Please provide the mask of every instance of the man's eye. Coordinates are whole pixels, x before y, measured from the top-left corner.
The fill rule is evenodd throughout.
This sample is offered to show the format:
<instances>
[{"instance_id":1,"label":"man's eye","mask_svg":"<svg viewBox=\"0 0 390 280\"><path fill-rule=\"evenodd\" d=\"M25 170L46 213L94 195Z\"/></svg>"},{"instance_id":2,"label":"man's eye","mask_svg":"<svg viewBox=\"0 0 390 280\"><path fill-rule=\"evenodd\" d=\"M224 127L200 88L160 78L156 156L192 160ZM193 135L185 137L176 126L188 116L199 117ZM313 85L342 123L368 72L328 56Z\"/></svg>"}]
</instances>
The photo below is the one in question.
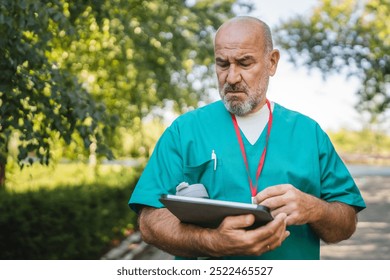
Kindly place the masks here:
<instances>
[{"instance_id":1,"label":"man's eye","mask_svg":"<svg viewBox=\"0 0 390 280\"><path fill-rule=\"evenodd\" d=\"M239 62L240 66L245 67L247 67L251 65L251 62L246 61L243 61Z\"/></svg>"},{"instance_id":2,"label":"man's eye","mask_svg":"<svg viewBox=\"0 0 390 280\"><path fill-rule=\"evenodd\" d=\"M225 62L218 62L217 65L222 68L228 68L229 67L229 63Z\"/></svg>"}]
</instances>

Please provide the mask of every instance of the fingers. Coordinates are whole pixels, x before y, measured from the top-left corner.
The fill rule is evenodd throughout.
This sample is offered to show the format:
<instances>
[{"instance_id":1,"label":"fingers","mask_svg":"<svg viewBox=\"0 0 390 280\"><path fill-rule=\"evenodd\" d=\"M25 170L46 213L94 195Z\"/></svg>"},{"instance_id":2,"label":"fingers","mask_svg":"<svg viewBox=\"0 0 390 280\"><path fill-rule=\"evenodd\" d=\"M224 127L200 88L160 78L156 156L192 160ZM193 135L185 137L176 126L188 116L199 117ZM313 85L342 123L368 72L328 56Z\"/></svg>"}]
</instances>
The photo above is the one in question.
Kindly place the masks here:
<instances>
[{"instance_id":1,"label":"fingers","mask_svg":"<svg viewBox=\"0 0 390 280\"><path fill-rule=\"evenodd\" d=\"M286 214L280 214L272 221L266 225L252 230L247 230L246 228L253 224L255 219L253 215L246 215L226 217L219 227L215 230L216 238L214 239L218 244L218 252L223 255L260 255L268 251L279 247L289 234L286 230Z\"/></svg>"},{"instance_id":2,"label":"fingers","mask_svg":"<svg viewBox=\"0 0 390 280\"><path fill-rule=\"evenodd\" d=\"M282 242L290 235L290 232L289 231L285 231L280 237L282 237L276 242L272 242L268 244L267 245L267 251L270 251L276 249L276 248L281 246Z\"/></svg>"},{"instance_id":3,"label":"fingers","mask_svg":"<svg viewBox=\"0 0 390 280\"><path fill-rule=\"evenodd\" d=\"M229 216L224 219L220 226L226 229L242 229L246 228L250 226L254 223L255 219L254 215L250 214L249 215Z\"/></svg>"},{"instance_id":4,"label":"fingers","mask_svg":"<svg viewBox=\"0 0 390 280\"><path fill-rule=\"evenodd\" d=\"M246 255L251 256L260 255L280 247L285 239L290 235L289 231L286 231L286 214L281 214L276 216L274 220L265 225L252 230L246 230L249 226L253 225L255 219L253 215L230 216L225 218L219 227L213 230L209 230L210 238L209 239L213 247L213 256L242 256Z\"/></svg>"},{"instance_id":5,"label":"fingers","mask_svg":"<svg viewBox=\"0 0 390 280\"><path fill-rule=\"evenodd\" d=\"M285 214L286 216L286 220L285 218L286 224L287 226L291 225L291 216L290 212L288 208L288 206L281 206L283 207L275 208L277 209L269 207L274 210L271 210L271 215L274 217L276 217L281 214Z\"/></svg>"},{"instance_id":6,"label":"fingers","mask_svg":"<svg viewBox=\"0 0 390 280\"><path fill-rule=\"evenodd\" d=\"M274 228L275 233L270 236L266 241L268 246L269 245L268 249L274 249L280 246L281 246L282 242L290 235L290 232L286 230L287 222L287 215L283 213L277 215L273 221L274 225L272 225Z\"/></svg>"},{"instance_id":7,"label":"fingers","mask_svg":"<svg viewBox=\"0 0 390 280\"><path fill-rule=\"evenodd\" d=\"M301 192L293 186L289 184L283 184L269 187L262 191L257 194L255 198L256 202L271 209L271 213L274 217L281 213L285 213L289 216L296 215L299 210L302 206L302 192ZM288 225L294 224L291 220L294 217L288 217L289 222Z\"/></svg>"},{"instance_id":8,"label":"fingers","mask_svg":"<svg viewBox=\"0 0 390 280\"><path fill-rule=\"evenodd\" d=\"M264 205L264 201L270 198L281 196L286 193L289 189L291 185L283 184L281 185L277 185L268 187L262 191L257 194L254 199L254 203Z\"/></svg>"},{"instance_id":9,"label":"fingers","mask_svg":"<svg viewBox=\"0 0 390 280\"><path fill-rule=\"evenodd\" d=\"M271 209L271 213L274 217L282 213L287 214L287 225L299 225L308 223L315 218L313 216L316 211L318 203L318 199L313 196L303 192L289 184L279 185L269 187L257 194L254 200L259 204L266 206Z\"/></svg>"},{"instance_id":10,"label":"fingers","mask_svg":"<svg viewBox=\"0 0 390 280\"><path fill-rule=\"evenodd\" d=\"M274 249L281 246L282 242L290 235L290 231L286 231L286 218L287 218L286 214L278 214L273 221L264 226L248 232L246 233L250 234L254 241L252 247L249 249L252 255L259 255Z\"/></svg>"}]
</instances>

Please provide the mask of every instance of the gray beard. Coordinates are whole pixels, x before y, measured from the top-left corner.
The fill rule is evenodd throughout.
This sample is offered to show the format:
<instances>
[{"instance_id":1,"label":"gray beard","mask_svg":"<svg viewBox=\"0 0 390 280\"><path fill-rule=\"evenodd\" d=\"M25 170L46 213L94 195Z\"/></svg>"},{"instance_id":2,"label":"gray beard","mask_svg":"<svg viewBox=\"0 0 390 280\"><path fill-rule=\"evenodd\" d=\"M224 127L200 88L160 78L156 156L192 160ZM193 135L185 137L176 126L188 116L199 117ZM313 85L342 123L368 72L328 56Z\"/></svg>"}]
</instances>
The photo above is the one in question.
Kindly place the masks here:
<instances>
[{"instance_id":1,"label":"gray beard","mask_svg":"<svg viewBox=\"0 0 390 280\"><path fill-rule=\"evenodd\" d=\"M220 91L220 95L223 102L227 110L231 113L238 116L244 116L251 112L262 102L265 97L268 86L269 79L265 79L264 83L260 83L260 85L255 94L248 94L248 89L244 86L240 86L230 85L226 84ZM226 93L227 91L232 90L234 91L234 89L245 92L249 98L241 102L237 97L231 96L227 96Z\"/></svg>"},{"instance_id":2,"label":"gray beard","mask_svg":"<svg viewBox=\"0 0 390 280\"><path fill-rule=\"evenodd\" d=\"M242 116L246 115L252 111L261 101L262 100L256 100L259 98L251 98L247 100L243 101L234 100L236 99L234 98L227 99L225 95L222 99L225 106L228 111L233 114L238 116Z\"/></svg>"}]
</instances>

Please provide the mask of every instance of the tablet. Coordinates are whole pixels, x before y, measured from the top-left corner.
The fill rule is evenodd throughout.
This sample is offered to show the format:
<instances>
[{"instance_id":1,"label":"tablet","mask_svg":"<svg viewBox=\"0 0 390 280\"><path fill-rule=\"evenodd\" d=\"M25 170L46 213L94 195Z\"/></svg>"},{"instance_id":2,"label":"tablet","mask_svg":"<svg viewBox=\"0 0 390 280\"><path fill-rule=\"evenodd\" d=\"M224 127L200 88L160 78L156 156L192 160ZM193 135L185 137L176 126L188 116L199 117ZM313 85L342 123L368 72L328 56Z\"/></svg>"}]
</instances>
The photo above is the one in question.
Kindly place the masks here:
<instances>
[{"instance_id":1,"label":"tablet","mask_svg":"<svg viewBox=\"0 0 390 280\"><path fill-rule=\"evenodd\" d=\"M255 223L246 229L253 229L266 224L273 219L268 208L264 206L253 204L216 200L205 198L198 198L173 195L162 195L160 200L168 210L178 218L181 222L193 224L203 227L210 228L217 228L226 216L234 216L246 214L253 214L255 217Z\"/></svg>"}]
</instances>

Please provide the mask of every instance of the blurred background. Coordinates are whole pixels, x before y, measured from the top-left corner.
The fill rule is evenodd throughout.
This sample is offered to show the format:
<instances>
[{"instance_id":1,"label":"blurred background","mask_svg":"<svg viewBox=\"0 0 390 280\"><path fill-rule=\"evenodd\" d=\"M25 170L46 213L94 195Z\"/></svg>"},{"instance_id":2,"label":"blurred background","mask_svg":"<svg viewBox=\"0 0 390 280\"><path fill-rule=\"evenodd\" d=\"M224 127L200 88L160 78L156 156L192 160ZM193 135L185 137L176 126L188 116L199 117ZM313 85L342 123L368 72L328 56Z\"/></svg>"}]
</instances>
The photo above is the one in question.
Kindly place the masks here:
<instances>
[{"instance_id":1,"label":"blurred background","mask_svg":"<svg viewBox=\"0 0 390 280\"><path fill-rule=\"evenodd\" d=\"M360 215L359 227L353 238L337 245L323 245L321 258L326 259L390 259L390 120L390 25L390 0L317 0L299 1L277 0L272 1L236 0L166 0L91 0L79 1L57 0L38 1L28 0L0 0L0 259L71 259L170 258L149 248L137 238L136 217L126 205L132 190L159 137L172 120L180 114L219 99L214 71L213 34L221 23L236 15L253 15L269 23L273 33L275 46L282 52L277 74L270 81L269 98L288 108L299 111L316 120L327 132L360 187L368 206Z\"/></svg>"}]
</instances>

